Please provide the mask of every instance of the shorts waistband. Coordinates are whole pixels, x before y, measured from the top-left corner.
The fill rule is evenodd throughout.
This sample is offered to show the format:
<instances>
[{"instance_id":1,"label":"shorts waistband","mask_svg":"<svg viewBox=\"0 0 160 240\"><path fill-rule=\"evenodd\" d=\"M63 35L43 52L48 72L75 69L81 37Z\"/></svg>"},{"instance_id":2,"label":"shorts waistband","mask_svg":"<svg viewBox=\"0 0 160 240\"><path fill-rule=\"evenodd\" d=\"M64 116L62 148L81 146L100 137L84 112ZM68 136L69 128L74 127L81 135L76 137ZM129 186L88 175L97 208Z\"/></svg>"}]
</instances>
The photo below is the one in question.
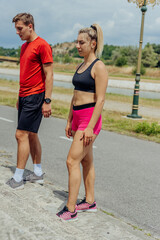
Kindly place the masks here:
<instances>
[{"instance_id":1,"label":"shorts waistband","mask_svg":"<svg viewBox=\"0 0 160 240\"><path fill-rule=\"evenodd\" d=\"M76 106L73 105L73 110L79 110L93 107L95 106L96 102L92 102L94 103L90 103Z\"/></svg>"}]
</instances>

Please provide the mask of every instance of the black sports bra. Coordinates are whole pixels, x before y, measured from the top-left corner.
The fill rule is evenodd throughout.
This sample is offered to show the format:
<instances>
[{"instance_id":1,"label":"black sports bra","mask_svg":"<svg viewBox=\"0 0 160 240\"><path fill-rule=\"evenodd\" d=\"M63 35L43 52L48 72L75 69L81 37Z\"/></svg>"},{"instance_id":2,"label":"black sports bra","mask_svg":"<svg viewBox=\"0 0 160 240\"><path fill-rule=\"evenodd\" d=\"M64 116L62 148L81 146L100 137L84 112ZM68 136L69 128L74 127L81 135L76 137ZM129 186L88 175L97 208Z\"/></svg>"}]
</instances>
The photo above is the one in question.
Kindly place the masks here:
<instances>
[{"instance_id":1,"label":"black sports bra","mask_svg":"<svg viewBox=\"0 0 160 240\"><path fill-rule=\"evenodd\" d=\"M77 72L82 65L83 63L79 66L74 75L72 80L72 84L73 84L75 88L73 89L77 90L82 91L95 93L95 81L91 75L91 70L93 66L99 59L98 58L94 60L91 64L84 72L80 73Z\"/></svg>"}]
</instances>

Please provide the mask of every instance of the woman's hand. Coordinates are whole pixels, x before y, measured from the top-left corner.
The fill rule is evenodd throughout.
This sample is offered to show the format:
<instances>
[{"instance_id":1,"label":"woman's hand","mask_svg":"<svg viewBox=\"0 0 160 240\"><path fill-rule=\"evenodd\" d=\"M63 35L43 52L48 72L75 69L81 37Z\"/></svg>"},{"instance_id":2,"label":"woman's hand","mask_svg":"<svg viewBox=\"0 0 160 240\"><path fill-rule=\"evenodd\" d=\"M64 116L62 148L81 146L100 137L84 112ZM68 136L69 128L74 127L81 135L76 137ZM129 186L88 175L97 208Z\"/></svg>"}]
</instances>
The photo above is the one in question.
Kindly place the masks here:
<instances>
[{"instance_id":1,"label":"woman's hand","mask_svg":"<svg viewBox=\"0 0 160 240\"><path fill-rule=\"evenodd\" d=\"M86 146L88 146L91 142L92 144L93 138L93 129L89 127L88 127L83 131L82 136L80 140L82 140L83 139L85 147Z\"/></svg>"},{"instance_id":2,"label":"woman's hand","mask_svg":"<svg viewBox=\"0 0 160 240\"><path fill-rule=\"evenodd\" d=\"M70 138L72 135L72 123L68 121L67 120L67 124L65 129L65 133L68 138Z\"/></svg>"}]
</instances>

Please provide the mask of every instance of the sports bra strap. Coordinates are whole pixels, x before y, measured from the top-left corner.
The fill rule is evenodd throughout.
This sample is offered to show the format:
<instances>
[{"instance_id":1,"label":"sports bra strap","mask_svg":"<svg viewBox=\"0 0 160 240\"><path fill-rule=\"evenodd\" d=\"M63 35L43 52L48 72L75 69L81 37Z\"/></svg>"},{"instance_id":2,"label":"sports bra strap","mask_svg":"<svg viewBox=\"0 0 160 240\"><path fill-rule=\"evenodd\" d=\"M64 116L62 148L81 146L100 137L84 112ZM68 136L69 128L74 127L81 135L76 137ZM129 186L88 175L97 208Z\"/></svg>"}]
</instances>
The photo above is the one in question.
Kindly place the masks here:
<instances>
[{"instance_id":1,"label":"sports bra strap","mask_svg":"<svg viewBox=\"0 0 160 240\"><path fill-rule=\"evenodd\" d=\"M89 66L85 71L88 70L90 70L93 66L99 59L100 58L96 58ZM84 62L80 64L76 71L77 73L78 71L83 64Z\"/></svg>"},{"instance_id":2,"label":"sports bra strap","mask_svg":"<svg viewBox=\"0 0 160 240\"><path fill-rule=\"evenodd\" d=\"M100 59L98 58L96 58L91 64L88 68L89 69L91 69L95 63Z\"/></svg>"},{"instance_id":3,"label":"sports bra strap","mask_svg":"<svg viewBox=\"0 0 160 240\"><path fill-rule=\"evenodd\" d=\"M76 71L77 72L83 64L83 61L78 67Z\"/></svg>"}]
</instances>

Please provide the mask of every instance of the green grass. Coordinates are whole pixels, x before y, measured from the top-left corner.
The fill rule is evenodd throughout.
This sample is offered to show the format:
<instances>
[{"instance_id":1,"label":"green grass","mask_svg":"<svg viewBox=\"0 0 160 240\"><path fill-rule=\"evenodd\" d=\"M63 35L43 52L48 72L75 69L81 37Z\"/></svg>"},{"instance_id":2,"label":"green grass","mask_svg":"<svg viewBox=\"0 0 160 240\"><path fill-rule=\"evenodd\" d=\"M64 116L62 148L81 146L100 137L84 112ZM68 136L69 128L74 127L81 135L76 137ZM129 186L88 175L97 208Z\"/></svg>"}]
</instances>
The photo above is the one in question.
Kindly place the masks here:
<instances>
[{"instance_id":1,"label":"green grass","mask_svg":"<svg viewBox=\"0 0 160 240\"><path fill-rule=\"evenodd\" d=\"M66 88L68 89L61 87L55 87L54 85L53 89L53 93L63 94L67 95L65 94L70 95L74 94L73 93L73 89Z\"/></svg>"},{"instance_id":2,"label":"green grass","mask_svg":"<svg viewBox=\"0 0 160 240\"><path fill-rule=\"evenodd\" d=\"M103 111L102 116L103 119L102 128L105 130L116 132L121 134L135 137L146 140L153 141L159 143L160 143L160 134L158 131L158 130L154 132L154 131L149 135L148 136L147 131L141 131L137 132L137 129L140 123L141 124L143 125L144 122L147 122L149 126L153 124L153 125L157 125L157 123L150 119L148 119L145 121L139 120L135 121L131 119L124 118L122 117L126 114L124 113L117 112L111 111ZM150 131L149 128L148 126L148 131Z\"/></svg>"},{"instance_id":3,"label":"green grass","mask_svg":"<svg viewBox=\"0 0 160 240\"><path fill-rule=\"evenodd\" d=\"M106 100L110 100L120 102L128 103L132 103L133 99L133 96L128 96L119 94L107 93L106 96ZM139 104L147 107L159 107L160 109L160 99L150 99L140 98L139 100Z\"/></svg>"},{"instance_id":4,"label":"green grass","mask_svg":"<svg viewBox=\"0 0 160 240\"><path fill-rule=\"evenodd\" d=\"M135 79L135 75L131 75L127 74L129 75L125 74L118 74L114 73L116 74L111 73L110 72L109 77L115 78L114 77L119 78L123 79L121 78L128 79L128 78L134 80ZM160 81L160 78L158 77L151 77L144 75L145 76L141 75L140 79L143 80L158 81Z\"/></svg>"},{"instance_id":5,"label":"green grass","mask_svg":"<svg viewBox=\"0 0 160 240\"><path fill-rule=\"evenodd\" d=\"M4 105L14 107L16 106L17 98L17 93L8 92L4 91L6 92L0 90L0 105Z\"/></svg>"}]
</instances>

